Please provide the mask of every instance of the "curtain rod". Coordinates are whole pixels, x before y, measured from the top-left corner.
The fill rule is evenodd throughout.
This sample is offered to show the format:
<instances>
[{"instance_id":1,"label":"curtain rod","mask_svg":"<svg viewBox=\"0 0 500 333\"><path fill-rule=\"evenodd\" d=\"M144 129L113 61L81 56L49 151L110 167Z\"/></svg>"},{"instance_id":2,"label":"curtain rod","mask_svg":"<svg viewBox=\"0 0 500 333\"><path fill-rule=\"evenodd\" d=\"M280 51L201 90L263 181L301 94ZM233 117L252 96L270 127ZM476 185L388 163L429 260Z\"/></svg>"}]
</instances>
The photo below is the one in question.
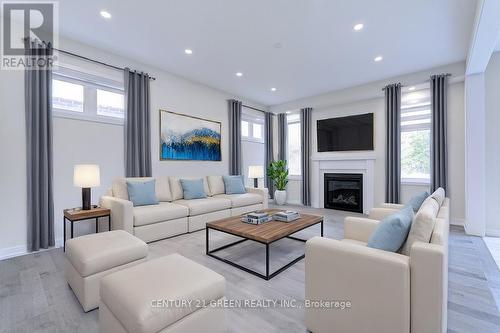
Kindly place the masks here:
<instances>
[{"instance_id":1,"label":"curtain rod","mask_svg":"<svg viewBox=\"0 0 500 333\"><path fill-rule=\"evenodd\" d=\"M124 68L113 65L97 60L87 57L68 51L60 49L59 49L53 47L52 49L61 53L62 53L75 57L91 62L92 62L118 70L123 71L126 69ZM150 75L146 73L148 76L150 80L156 80L156 78L151 76ZM23 38L22 39L24 43L27 39L27 37Z\"/></svg>"},{"instance_id":2,"label":"curtain rod","mask_svg":"<svg viewBox=\"0 0 500 333\"><path fill-rule=\"evenodd\" d=\"M431 75L431 79L433 76L442 75L446 76L448 77L453 75L450 73L445 73L443 74L439 74ZM428 79L424 81L421 83L429 82L432 80L430 79ZM400 83L398 84L402 87L406 87L408 85L404 85ZM384 91L386 87L384 87L380 90ZM409 85L412 86L414 85ZM418 85L417 83L416 85Z\"/></svg>"},{"instance_id":3,"label":"curtain rod","mask_svg":"<svg viewBox=\"0 0 500 333\"><path fill-rule=\"evenodd\" d=\"M256 111L265 112L263 113L269 112L264 110L263 110L255 108L255 107L250 106L243 104L242 103L242 107L244 107L255 110Z\"/></svg>"}]
</instances>

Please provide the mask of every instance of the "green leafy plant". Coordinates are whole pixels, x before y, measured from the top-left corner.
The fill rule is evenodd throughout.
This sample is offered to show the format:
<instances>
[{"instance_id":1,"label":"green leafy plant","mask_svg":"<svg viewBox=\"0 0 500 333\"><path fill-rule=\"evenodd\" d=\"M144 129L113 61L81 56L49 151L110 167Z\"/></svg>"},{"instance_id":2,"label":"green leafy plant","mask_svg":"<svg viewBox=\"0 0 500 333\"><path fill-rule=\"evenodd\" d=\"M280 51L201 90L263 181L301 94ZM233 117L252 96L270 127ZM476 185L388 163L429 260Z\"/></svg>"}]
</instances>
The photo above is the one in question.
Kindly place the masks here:
<instances>
[{"instance_id":1,"label":"green leafy plant","mask_svg":"<svg viewBox=\"0 0 500 333\"><path fill-rule=\"evenodd\" d=\"M288 182L289 169L286 166L286 160L278 160L273 162L269 166L267 170L267 174L271 179L275 185L278 190L284 191Z\"/></svg>"}]
</instances>

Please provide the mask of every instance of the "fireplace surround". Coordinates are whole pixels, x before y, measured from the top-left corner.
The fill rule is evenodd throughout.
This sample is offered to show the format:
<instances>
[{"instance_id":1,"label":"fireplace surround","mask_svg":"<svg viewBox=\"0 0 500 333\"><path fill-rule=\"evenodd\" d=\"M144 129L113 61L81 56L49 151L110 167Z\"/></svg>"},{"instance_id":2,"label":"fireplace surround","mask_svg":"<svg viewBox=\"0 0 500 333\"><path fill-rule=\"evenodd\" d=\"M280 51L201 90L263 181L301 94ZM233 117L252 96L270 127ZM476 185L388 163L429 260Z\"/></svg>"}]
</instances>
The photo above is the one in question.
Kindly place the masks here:
<instances>
[{"instance_id":1,"label":"fireplace surround","mask_svg":"<svg viewBox=\"0 0 500 333\"><path fill-rule=\"evenodd\" d=\"M356 212L361 213L363 212L363 174L353 173L324 173L324 207L332 209Z\"/></svg>"}]
</instances>

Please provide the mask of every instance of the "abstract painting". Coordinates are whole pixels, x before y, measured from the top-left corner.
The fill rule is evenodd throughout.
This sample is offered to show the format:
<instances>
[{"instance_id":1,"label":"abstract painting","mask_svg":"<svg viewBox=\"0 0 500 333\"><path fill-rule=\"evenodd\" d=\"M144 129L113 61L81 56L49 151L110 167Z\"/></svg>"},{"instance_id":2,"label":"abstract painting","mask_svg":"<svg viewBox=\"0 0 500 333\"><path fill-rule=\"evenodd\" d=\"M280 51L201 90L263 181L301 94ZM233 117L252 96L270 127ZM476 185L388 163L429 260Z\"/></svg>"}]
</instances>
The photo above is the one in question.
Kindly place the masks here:
<instances>
[{"instance_id":1,"label":"abstract painting","mask_svg":"<svg viewBox=\"0 0 500 333\"><path fill-rule=\"evenodd\" d=\"M214 161L221 161L221 123L214 121L204 119L180 114L164 110L160 110L160 160L191 160Z\"/></svg>"}]
</instances>

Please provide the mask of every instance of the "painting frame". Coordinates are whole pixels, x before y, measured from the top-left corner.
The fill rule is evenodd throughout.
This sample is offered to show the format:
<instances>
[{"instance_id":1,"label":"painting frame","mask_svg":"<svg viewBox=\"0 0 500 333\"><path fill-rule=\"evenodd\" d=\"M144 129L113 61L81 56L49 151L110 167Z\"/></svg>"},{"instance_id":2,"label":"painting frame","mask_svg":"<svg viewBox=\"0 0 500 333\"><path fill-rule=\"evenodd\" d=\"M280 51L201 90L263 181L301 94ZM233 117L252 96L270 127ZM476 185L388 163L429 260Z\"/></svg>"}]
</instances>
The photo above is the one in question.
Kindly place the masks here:
<instances>
[{"instance_id":1,"label":"painting frame","mask_svg":"<svg viewBox=\"0 0 500 333\"><path fill-rule=\"evenodd\" d=\"M159 109L159 161L188 161L211 162L222 162L222 122L204 118L195 116L188 115L167 110L163 109ZM164 156L163 151L163 143L162 136L165 130L167 130L163 128L162 116L165 115L170 115L186 118L184 119L189 120L187 119L195 120L201 122L207 122L217 126L217 131L219 136L218 151L218 159L208 159L186 158L171 158Z\"/></svg>"}]
</instances>

